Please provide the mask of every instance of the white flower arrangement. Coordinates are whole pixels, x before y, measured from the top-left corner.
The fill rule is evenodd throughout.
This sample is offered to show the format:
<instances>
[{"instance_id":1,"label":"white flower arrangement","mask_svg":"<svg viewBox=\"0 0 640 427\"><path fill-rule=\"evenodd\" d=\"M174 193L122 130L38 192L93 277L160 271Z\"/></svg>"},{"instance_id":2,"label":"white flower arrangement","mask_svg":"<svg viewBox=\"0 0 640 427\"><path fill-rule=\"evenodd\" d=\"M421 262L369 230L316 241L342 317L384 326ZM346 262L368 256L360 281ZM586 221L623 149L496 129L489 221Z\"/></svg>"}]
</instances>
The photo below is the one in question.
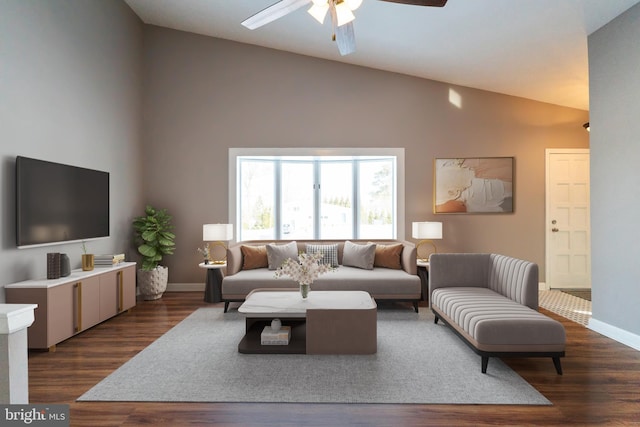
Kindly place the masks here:
<instances>
[{"instance_id":1,"label":"white flower arrangement","mask_svg":"<svg viewBox=\"0 0 640 427\"><path fill-rule=\"evenodd\" d=\"M293 280L302 285L310 285L321 275L334 269L328 264L322 264L318 262L323 259L324 254L321 252L317 252L312 254L300 253L297 261L290 258L286 259L280 268L276 270L275 277L278 278L284 275L288 275Z\"/></svg>"},{"instance_id":2,"label":"white flower arrangement","mask_svg":"<svg viewBox=\"0 0 640 427\"><path fill-rule=\"evenodd\" d=\"M201 247L197 248L197 251L202 254L205 260L209 260L210 254L210 252L209 245L207 244L203 246L205 247L199 248Z\"/></svg>"}]
</instances>

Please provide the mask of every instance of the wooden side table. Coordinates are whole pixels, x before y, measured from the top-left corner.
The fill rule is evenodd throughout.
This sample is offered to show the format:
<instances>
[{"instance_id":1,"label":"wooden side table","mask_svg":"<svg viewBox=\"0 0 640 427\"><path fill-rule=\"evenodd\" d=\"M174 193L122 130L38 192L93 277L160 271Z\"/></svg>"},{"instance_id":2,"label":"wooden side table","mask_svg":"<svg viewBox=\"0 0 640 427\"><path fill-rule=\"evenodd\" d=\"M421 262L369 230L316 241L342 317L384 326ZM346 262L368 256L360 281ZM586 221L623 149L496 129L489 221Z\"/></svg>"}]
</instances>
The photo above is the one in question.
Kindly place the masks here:
<instances>
[{"instance_id":1,"label":"wooden side table","mask_svg":"<svg viewBox=\"0 0 640 427\"><path fill-rule=\"evenodd\" d=\"M429 285L428 287L429 281L428 279L429 275L429 262L427 261L417 260L417 264L418 276L420 277L422 289L422 301L428 301L429 291Z\"/></svg>"},{"instance_id":2,"label":"wooden side table","mask_svg":"<svg viewBox=\"0 0 640 427\"><path fill-rule=\"evenodd\" d=\"M201 268L207 269L204 297L204 302L215 303L222 302L222 295L221 286L223 277L221 269L226 267L226 263L213 263L205 264L204 262L199 264L200 269Z\"/></svg>"}]
</instances>

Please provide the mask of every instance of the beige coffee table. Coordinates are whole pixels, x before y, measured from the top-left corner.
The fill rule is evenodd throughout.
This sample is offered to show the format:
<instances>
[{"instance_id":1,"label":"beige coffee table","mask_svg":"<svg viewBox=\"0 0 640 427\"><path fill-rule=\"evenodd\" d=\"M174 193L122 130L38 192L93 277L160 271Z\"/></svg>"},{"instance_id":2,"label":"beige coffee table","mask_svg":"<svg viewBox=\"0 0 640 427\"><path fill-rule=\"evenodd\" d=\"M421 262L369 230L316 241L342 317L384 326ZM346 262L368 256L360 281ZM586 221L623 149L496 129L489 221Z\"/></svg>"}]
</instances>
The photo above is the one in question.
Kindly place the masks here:
<instances>
[{"instance_id":1,"label":"beige coffee table","mask_svg":"<svg viewBox=\"0 0 640 427\"><path fill-rule=\"evenodd\" d=\"M311 291L307 299L303 301L298 290L268 289L256 289L249 294L238 310L246 316L246 333L238 346L239 353L260 354L374 354L377 350L377 306L374 299L365 291ZM283 325L292 326L291 338L288 345L261 345L260 335L265 326L270 324L274 318L280 319Z\"/></svg>"}]
</instances>

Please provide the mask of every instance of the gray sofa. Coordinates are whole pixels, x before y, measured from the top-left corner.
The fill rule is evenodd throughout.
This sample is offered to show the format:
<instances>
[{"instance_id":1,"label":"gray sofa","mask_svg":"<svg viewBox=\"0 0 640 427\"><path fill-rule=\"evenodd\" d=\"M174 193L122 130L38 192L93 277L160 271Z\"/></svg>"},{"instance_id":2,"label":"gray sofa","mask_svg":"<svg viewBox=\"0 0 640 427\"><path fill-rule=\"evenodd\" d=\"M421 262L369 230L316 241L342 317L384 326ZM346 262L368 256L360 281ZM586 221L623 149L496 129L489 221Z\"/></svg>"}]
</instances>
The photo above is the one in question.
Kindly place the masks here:
<instances>
[{"instance_id":1,"label":"gray sofa","mask_svg":"<svg viewBox=\"0 0 640 427\"><path fill-rule=\"evenodd\" d=\"M343 265L345 240L295 240L299 252L305 252L307 245L328 245L337 244L338 267L331 271L320 276L312 285L311 290L359 290L367 292L378 301L382 300L405 301L411 302L416 312L418 311L418 303L422 298L421 280L417 274L416 249L412 243L398 240L350 240L350 244L364 245L370 242L385 246L402 244L398 269L393 268L375 267L369 269ZM288 277L275 278L275 270L271 270L266 267L245 269L245 261L242 250L243 246L261 247L270 244L283 245L292 241L243 241L229 247L227 251L227 270L222 282L222 298L225 303L224 312L228 311L229 302L243 301L250 292L259 288L298 288L297 284Z\"/></svg>"},{"instance_id":2,"label":"gray sofa","mask_svg":"<svg viewBox=\"0 0 640 427\"><path fill-rule=\"evenodd\" d=\"M534 263L498 254L432 254L430 258L429 279L429 296L430 306L435 316L435 323L443 319L482 359L482 372L486 373L489 357L552 357L558 375L562 373L560 358L565 355L565 330L561 323L538 312L538 266Z\"/></svg>"}]
</instances>

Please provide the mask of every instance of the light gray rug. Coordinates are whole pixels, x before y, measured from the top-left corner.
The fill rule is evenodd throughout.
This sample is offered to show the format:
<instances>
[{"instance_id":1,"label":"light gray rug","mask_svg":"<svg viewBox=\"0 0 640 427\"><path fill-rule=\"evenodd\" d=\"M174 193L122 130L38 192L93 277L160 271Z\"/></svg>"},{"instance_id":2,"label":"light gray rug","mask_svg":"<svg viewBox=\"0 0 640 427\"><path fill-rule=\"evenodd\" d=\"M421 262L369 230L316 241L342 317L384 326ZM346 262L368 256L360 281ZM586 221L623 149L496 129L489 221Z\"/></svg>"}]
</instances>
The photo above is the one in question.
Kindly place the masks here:
<instances>
[{"instance_id":1,"label":"light gray rug","mask_svg":"<svg viewBox=\"0 0 640 427\"><path fill-rule=\"evenodd\" d=\"M378 309L378 352L374 355L246 355L237 353L237 345L244 333L244 319L235 311L224 314L221 308L200 308L78 399L85 401L241 402L367 403L460 404L514 404L551 405L547 399L497 358L490 359L487 375L481 373L480 360L447 326L433 324L433 315L422 307L419 315L408 309ZM551 368L549 375L556 375Z\"/></svg>"}]
</instances>

